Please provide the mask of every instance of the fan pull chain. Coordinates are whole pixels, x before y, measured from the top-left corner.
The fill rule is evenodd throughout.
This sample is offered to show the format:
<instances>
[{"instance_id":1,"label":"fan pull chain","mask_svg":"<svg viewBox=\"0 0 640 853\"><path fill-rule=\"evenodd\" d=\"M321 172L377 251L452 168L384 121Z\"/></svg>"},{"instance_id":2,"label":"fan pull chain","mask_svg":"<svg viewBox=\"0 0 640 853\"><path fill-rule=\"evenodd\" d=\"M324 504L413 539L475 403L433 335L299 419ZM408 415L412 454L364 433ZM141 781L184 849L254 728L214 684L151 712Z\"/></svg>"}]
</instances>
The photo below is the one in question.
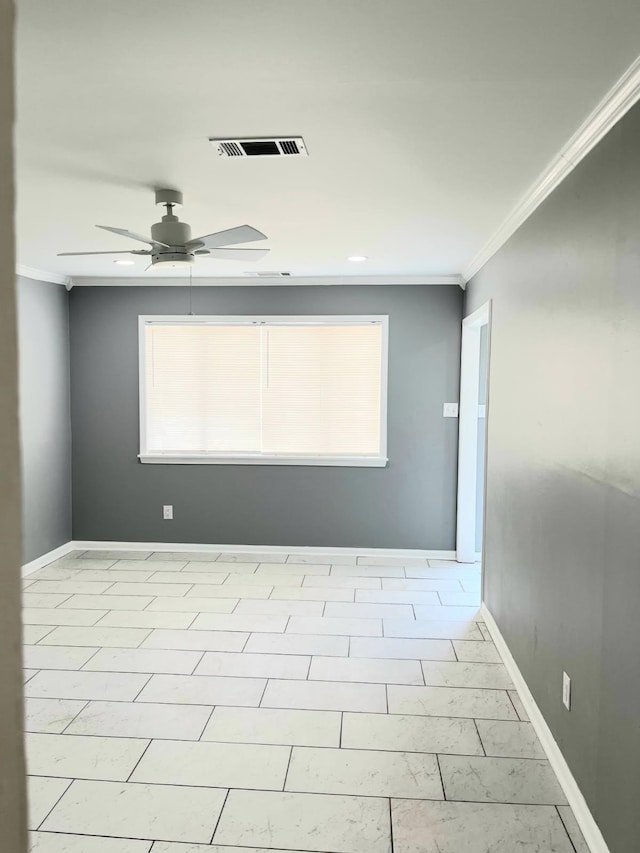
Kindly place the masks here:
<instances>
[{"instance_id":1,"label":"fan pull chain","mask_svg":"<svg viewBox=\"0 0 640 853\"><path fill-rule=\"evenodd\" d=\"M192 307L192 268L193 267L189 266L189 315L194 317L194 313Z\"/></svg>"}]
</instances>

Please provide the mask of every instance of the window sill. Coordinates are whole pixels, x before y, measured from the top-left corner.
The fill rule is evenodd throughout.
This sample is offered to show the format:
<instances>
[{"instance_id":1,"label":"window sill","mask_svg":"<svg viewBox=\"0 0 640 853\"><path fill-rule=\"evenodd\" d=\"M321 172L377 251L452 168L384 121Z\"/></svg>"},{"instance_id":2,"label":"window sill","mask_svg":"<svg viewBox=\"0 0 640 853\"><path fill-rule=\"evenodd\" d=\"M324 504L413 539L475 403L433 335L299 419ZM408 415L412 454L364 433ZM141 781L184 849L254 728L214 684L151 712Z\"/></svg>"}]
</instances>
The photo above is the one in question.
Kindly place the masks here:
<instances>
[{"instance_id":1,"label":"window sill","mask_svg":"<svg viewBox=\"0 0 640 853\"><path fill-rule=\"evenodd\" d=\"M138 458L142 464L212 465L285 465L308 466L353 467L387 467L388 457L343 456L327 457L309 456L295 456L275 455L271 456L243 455L156 455L140 454Z\"/></svg>"}]
</instances>

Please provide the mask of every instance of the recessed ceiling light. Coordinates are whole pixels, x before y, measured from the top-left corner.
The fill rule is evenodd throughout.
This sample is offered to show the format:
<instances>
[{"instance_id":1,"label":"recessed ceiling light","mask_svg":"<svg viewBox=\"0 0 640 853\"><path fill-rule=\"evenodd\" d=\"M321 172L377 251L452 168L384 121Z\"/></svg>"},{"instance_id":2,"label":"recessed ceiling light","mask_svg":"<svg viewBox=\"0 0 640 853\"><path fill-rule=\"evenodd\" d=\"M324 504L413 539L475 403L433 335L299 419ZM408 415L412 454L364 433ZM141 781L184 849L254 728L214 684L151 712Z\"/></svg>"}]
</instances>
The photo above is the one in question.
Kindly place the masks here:
<instances>
[{"instance_id":1,"label":"recessed ceiling light","mask_svg":"<svg viewBox=\"0 0 640 853\"><path fill-rule=\"evenodd\" d=\"M135 263L131 260L127 260L119 259L118 260L114 260L114 263L120 265L132 265Z\"/></svg>"},{"instance_id":2,"label":"recessed ceiling light","mask_svg":"<svg viewBox=\"0 0 640 853\"><path fill-rule=\"evenodd\" d=\"M353 255L348 257L348 260L352 262L363 262L367 260L367 256L361 255Z\"/></svg>"}]
</instances>

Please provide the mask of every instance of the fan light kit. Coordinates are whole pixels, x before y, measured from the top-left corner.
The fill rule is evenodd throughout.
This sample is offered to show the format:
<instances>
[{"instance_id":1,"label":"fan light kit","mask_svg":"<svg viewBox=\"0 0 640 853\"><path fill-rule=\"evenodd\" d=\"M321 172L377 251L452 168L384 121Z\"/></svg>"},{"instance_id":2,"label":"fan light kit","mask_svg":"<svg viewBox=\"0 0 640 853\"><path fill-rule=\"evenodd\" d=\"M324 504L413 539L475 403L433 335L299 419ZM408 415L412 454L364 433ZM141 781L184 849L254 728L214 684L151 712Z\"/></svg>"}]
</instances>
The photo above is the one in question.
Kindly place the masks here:
<instances>
[{"instance_id":1,"label":"fan light kit","mask_svg":"<svg viewBox=\"0 0 640 853\"><path fill-rule=\"evenodd\" d=\"M116 254L126 254L146 256L151 259L147 270L157 267L174 267L190 266L198 258L224 260L257 261L265 257L270 249L236 248L226 248L238 244L267 239L266 235L251 226L245 225L195 238L191 238L191 228L187 223L181 222L173 212L174 207L182 205L182 193L176 190L160 189L155 192L156 205L163 205L167 210L160 222L151 225L151 237L147 237L125 229L99 225L95 227L150 245L149 249L140 249L91 252L61 252L58 256L74 256ZM120 261L130 265L133 261Z\"/></svg>"}]
</instances>

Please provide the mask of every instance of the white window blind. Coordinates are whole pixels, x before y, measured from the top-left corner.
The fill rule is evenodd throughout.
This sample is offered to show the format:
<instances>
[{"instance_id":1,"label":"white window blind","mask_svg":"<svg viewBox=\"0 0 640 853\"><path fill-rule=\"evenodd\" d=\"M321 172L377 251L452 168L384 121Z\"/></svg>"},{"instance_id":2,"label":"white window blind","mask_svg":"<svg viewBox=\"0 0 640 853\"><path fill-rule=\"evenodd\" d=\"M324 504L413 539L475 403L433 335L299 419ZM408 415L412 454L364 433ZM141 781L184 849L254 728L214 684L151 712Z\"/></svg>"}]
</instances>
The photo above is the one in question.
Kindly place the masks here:
<instances>
[{"instance_id":1,"label":"white window blind","mask_svg":"<svg viewBox=\"0 0 640 853\"><path fill-rule=\"evenodd\" d=\"M383 465L386 461L386 318L265 318L142 317L140 328L141 442L140 458L144 462L212 462Z\"/></svg>"}]
</instances>

